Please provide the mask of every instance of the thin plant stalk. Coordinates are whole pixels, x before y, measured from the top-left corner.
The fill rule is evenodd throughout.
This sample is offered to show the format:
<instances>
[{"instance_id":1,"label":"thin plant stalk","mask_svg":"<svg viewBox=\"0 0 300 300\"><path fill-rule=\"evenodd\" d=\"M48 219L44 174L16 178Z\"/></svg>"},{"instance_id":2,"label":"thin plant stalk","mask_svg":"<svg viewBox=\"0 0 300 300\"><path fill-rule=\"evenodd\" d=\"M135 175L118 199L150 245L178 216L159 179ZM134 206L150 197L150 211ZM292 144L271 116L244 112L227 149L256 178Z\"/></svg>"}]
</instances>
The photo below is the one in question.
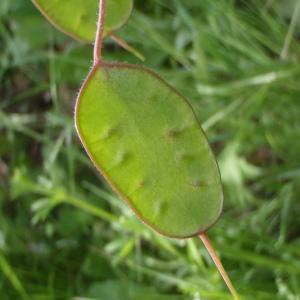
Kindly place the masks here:
<instances>
[{"instance_id":1,"label":"thin plant stalk","mask_svg":"<svg viewBox=\"0 0 300 300\"><path fill-rule=\"evenodd\" d=\"M94 66L101 62L102 56L102 52L103 36L105 19L106 11L106 0L100 0L99 5L99 13L98 18L96 35L94 47L94 55L93 64Z\"/></svg>"},{"instance_id":2,"label":"thin plant stalk","mask_svg":"<svg viewBox=\"0 0 300 300\"><path fill-rule=\"evenodd\" d=\"M131 53L135 56L140 60L144 62L145 60L145 58L143 54L139 52L139 51L122 39L114 34L112 34L111 33L110 38L121 47L126 50L130 53Z\"/></svg>"},{"instance_id":3,"label":"thin plant stalk","mask_svg":"<svg viewBox=\"0 0 300 300\"><path fill-rule=\"evenodd\" d=\"M98 18L96 35L94 47L94 60L93 64L96 65L101 61L102 54L103 38L104 29L106 10L106 0L100 0L99 3L99 11ZM120 46L137 57L139 59L142 61L145 61L145 57L136 49L123 40L117 36L113 34L112 34L110 38Z\"/></svg>"},{"instance_id":4,"label":"thin plant stalk","mask_svg":"<svg viewBox=\"0 0 300 300\"><path fill-rule=\"evenodd\" d=\"M206 232L203 233L199 234L199 238L201 239L209 254L216 266L219 272L225 283L232 295L234 300L240 300L239 296L230 279L229 276L224 268L222 263L213 246Z\"/></svg>"}]
</instances>

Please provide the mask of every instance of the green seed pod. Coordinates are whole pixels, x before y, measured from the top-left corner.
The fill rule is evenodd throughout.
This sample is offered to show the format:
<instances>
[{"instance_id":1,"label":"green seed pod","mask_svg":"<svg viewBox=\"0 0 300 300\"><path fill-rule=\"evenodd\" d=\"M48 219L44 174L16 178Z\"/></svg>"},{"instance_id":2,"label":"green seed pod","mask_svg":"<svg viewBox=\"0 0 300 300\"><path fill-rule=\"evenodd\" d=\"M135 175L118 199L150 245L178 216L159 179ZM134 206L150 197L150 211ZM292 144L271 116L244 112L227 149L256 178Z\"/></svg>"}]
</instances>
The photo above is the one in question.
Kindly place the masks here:
<instances>
[{"instance_id":1,"label":"green seed pod","mask_svg":"<svg viewBox=\"0 0 300 300\"><path fill-rule=\"evenodd\" d=\"M113 64L101 62L93 68L80 91L76 106L76 128L86 151L97 168L114 189L128 204L144 222L157 231L167 236L182 238L193 236L205 231L216 222L221 213L223 201L223 195L219 171L216 161L205 136L190 105L177 91L148 69L126 64Z\"/></svg>"},{"instance_id":2,"label":"green seed pod","mask_svg":"<svg viewBox=\"0 0 300 300\"><path fill-rule=\"evenodd\" d=\"M86 42L93 43L94 41L97 24L97 13L99 2L98 0L59 0L61 1L53 0L31 0L46 18L55 26L59 29L72 37ZM120 28L128 19L131 13L133 6L133 0L107 0L107 15L104 30L104 35L106 36Z\"/></svg>"}]
</instances>

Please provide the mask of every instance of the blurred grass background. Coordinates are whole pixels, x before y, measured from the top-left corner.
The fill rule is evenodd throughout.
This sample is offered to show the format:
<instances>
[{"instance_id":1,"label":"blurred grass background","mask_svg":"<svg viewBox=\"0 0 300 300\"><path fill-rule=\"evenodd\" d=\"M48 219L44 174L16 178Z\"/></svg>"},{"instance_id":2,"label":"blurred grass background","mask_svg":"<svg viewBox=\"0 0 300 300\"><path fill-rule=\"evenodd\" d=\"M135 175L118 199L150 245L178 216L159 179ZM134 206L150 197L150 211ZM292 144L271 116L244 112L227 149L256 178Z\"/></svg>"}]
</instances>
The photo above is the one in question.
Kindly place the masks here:
<instances>
[{"instance_id":1,"label":"blurred grass background","mask_svg":"<svg viewBox=\"0 0 300 300\"><path fill-rule=\"evenodd\" d=\"M47 300L53 299L142 300L182 300L231 299L217 271L200 241L196 239L181 241L168 239L154 233L138 220L131 212L110 190L93 168L80 145L75 133L72 119L74 102L78 89L91 66L92 54L91 48L70 39L48 24L28 0L0 0L0 300L22 299ZM225 187L225 205L223 217L209 233L231 277L244 300L280 299L300 300L300 59L300 0L252 0L244 1L222 0L154 0L136 0L133 16L119 35L140 50L146 57L146 64L158 72L190 100L218 158ZM117 47L108 40L104 53L106 59L139 63L134 57Z\"/></svg>"}]
</instances>

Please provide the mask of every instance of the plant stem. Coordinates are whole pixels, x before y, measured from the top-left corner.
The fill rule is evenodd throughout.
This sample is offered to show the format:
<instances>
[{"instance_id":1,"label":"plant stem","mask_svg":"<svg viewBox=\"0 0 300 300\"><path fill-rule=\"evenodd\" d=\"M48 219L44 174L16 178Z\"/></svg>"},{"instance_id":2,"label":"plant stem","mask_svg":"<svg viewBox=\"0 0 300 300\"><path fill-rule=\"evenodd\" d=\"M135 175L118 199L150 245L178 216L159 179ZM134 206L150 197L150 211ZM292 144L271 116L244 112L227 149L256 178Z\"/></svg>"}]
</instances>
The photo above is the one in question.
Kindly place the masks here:
<instances>
[{"instance_id":1,"label":"plant stem","mask_svg":"<svg viewBox=\"0 0 300 300\"><path fill-rule=\"evenodd\" d=\"M15 273L13 269L10 265L0 250L0 269L2 272L7 278L11 284L17 292L21 298L21 299L25 300L29 300L29 297L22 284L16 273Z\"/></svg>"},{"instance_id":2,"label":"plant stem","mask_svg":"<svg viewBox=\"0 0 300 300\"><path fill-rule=\"evenodd\" d=\"M216 252L207 234L208 233L203 233L199 234L199 237L202 241L208 252L215 264L219 272L228 288L232 295L234 300L238 300L240 299L238 294L233 285L226 271L223 266L221 261Z\"/></svg>"},{"instance_id":3,"label":"plant stem","mask_svg":"<svg viewBox=\"0 0 300 300\"><path fill-rule=\"evenodd\" d=\"M94 47L94 57L93 62L94 66L98 64L101 60L101 56L103 40L104 25L106 10L106 0L100 0L99 3L99 12L97 25L97 29Z\"/></svg>"},{"instance_id":4,"label":"plant stem","mask_svg":"<svg viewBox=\"0 0 300 300\"><path fill-rule=\"evenodd\" d=\"M280 56L282 59L286 59L288 56L289 48L293 38L293 35L295 31L297 24L299 20L300 10L300 0L298 0L296 3L290 24L287 34L285 39L283 48L281 53Z\"/></svg>"},{"instance_id":5,"label":"plant stem","mask_svg":"<svg viewBox=\"0 0 300 300\"><path fill-rule=\"evenodd\" d=\"M77 208L87 212L92 215L104 220L108 222L116 222L118 221L118 217L106 211L101 208L91 204L85 201L81 200L78 199L68 195L67 194L64 198L64 202L72 205Z\"/></svg>"},{"instance_id":6,"label":"plant stem","mask_svg":"<svg viewBox=\"0 0 300 300\"><path fill-rule=\"evenodd\" d=\"M134 55L139 59L144 62L145 60L145 58L143 54L141 53L136 49L125 41L114 34L112 34L111 33L110 38L115 42L121 47Z\"/></svg>"}]
</instances>

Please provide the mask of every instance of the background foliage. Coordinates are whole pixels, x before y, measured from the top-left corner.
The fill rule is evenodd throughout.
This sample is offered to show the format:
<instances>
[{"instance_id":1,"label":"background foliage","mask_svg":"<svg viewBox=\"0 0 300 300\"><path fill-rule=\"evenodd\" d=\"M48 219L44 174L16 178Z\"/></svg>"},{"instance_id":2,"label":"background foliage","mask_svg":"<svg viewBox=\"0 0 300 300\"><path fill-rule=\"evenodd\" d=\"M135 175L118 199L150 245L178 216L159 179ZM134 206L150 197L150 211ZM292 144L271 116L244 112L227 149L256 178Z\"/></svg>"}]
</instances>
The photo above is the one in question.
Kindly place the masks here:
<instances>
[{"instance_id":1,"label":"background foliage","mask_svg":"<svg viewBox=\"0 0 300 300\"><path fill-rule=\"evenodd\" d=\"M138 220L130 211L108 188L94 169L84 153L75 134L72 120L74 100L78 89L91 65L92 48L74 41L59 32L48 24L28 0L0 0L0 247L0 294L2 300L15 299L51 300L70 299L128 300L231 299L206 251L197 239L182 241L167 239L154 233ZM300 0L267 1L199 0L143 1L136 0L134 15L120 35L146 55L146 64L157 71L188 97L205 129L219 161L225 187L225 207L223 217L209 233L243 299L277 299L300 300L300 294L300 105ZM139 63L134 57L107 41L105 56L108 60L118 60Z\"/></svg>"}]
</instances>

